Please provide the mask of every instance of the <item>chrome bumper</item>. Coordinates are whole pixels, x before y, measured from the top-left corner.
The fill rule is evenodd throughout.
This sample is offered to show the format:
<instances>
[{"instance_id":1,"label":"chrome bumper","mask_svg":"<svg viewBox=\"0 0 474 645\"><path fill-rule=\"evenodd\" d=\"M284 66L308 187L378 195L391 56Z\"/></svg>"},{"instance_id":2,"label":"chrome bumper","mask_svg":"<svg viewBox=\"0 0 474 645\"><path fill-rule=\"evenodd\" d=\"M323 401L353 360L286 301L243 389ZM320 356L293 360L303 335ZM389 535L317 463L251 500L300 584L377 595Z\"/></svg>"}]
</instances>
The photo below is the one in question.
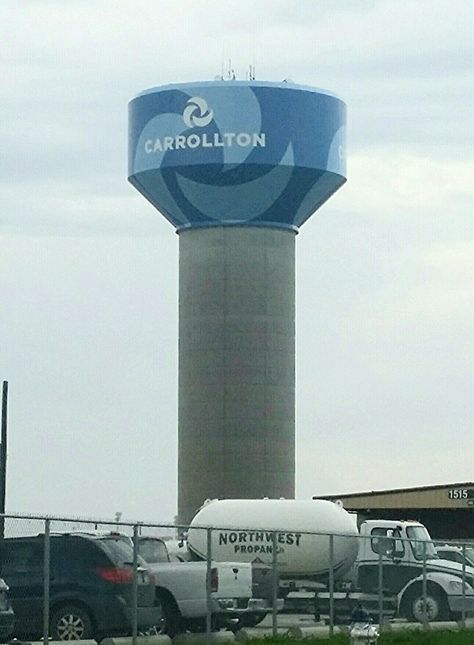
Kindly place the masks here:
<instances>
[{"instance_id":1,"label":"chrome bumper","mask_svg":"<svg viewBox=\"0 0 474 645\"><path fill-rule=\"evenodd\" d=\"M471 593L464 596L464 599L462 595L448 595L448 601L449 607L452 612L461 613L464 611L466 613L474 613L474 594Z\"/></svg>"},{"instance_id":2,"label":"chrome bumper","mask_svg":"<svg viewBox=\"0 0 474 645\"><path fill-rule=\"evenodd\" d=\"M266 599L250 598L246 603L242 603L242 599L221 599L214 601L218 608L218 612L224 612L235 615L239 615L247 613L268 613L273 611L273 607ZM283 599L278 599L276 605L277 611L281 611L283 609L284 601Z\"/></svg>"}]
</instances>

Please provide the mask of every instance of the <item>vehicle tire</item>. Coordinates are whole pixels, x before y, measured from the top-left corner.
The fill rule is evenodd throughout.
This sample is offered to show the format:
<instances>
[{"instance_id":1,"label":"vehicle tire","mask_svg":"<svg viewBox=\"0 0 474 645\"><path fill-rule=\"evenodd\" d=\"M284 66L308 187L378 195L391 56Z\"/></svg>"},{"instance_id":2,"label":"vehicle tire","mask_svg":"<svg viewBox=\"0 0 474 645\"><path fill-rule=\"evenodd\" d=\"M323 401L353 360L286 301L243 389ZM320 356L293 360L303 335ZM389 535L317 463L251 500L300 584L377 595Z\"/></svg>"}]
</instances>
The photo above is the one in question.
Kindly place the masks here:
<instances>
[{"instance_id":1,"label":"vehicle tire","mask_svg":"<svg viewBox=\"0 0 474 645\"><path fill-rule=\"evenodd\" d=\"M448 620L449 616L449 610L445 592L438 588L434 587L427 589L426 600L426 613L428 622L432 622ZM409 592L407 596L403 601L402 605L403 609L402 613L409 621L416 622L423 622L424 618L424 601L421 587Z\"/></svg>"},{"instance_id":2,"label":"vehicle tire","mask_svg":"<svg viewBox=\"0 0 474 645\"><path fill-rule=\"evenodd\" d=\"M94 632L92 621L90 615L82 606L70 604L63 606L58 609L54 610L50 622L50 631L52 640L59 640L63 641L76 640L83 640L93 638Z\"/></svg>"},{"instance_id":3,"label":"vehicle tire","mask_svg":"<svg viewBox=\"0 0 474 645\"><path fill-rule=\"evenodd\" d=\"M157 593L157 598L161 604L162 612L162 618L161 633L169 636L172 638L183 631L183 623L181 614L177 605L173 597L169 594L161 594Z\"/></svg>"},{"instance_id":4,"label":"vehicle tire","mask_svg":"<svg viewBox=\"0 0 474 645\"><path fill-rule=\"evenodd\" d=\"M251 612L247 614L243 614L239 619L239 628L252 627L256 626L263 621L267 614L265 613Z\"/></svg>"}]
</instances>

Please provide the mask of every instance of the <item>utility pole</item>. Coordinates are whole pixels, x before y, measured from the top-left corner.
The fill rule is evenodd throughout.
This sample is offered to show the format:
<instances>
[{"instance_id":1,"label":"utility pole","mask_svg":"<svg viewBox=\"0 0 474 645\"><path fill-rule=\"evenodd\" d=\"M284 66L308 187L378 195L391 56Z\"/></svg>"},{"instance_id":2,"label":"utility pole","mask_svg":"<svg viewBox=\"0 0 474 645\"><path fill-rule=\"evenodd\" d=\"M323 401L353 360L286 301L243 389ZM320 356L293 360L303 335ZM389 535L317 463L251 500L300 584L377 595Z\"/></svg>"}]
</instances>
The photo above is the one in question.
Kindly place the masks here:
<instances>
[{"instance_id":1,"label":"utility pole","mask_svg":"<svg viewBox=\"0 0 474 645\"><path fill-rule=\"evenodd\" d=\"M2 402L1 438L0 451L0 514L5 514L6 487L6 473L7 451L7 418L8 396L8 381L3 381ZM5 520L3 516L0 519L0 539L4 537Z\"/></svg>"}]
</instances>

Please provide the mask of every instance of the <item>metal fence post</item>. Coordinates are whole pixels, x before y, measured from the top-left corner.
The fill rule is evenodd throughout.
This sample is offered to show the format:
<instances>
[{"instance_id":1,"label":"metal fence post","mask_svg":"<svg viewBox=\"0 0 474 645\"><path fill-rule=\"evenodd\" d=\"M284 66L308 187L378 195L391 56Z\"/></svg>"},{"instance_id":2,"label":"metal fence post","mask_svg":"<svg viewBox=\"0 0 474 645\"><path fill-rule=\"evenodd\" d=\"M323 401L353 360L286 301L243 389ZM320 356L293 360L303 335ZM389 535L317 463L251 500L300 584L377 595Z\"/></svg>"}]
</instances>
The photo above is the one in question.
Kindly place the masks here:
<instances>
[{"instance_id":1,"label":"metal fence post","mask_svg":"<svg viewBox=\"0 0 474 645\"><path fill-rule=\"evenodd\" d=\"M132 644L136 645L137 641L138 629L138 563L138 526L136 523L133 527L133 572L132 595Z\"/></svg>"},{"instance_id":2,"label":"metal fence post","mask_svg":"<svg viewBox=\"0 0 474 645\"><path fill-rule=\"evenodd\" d=\"M383 588L383 555L382 548L379 548L378 559L378 607L379 625L382 629L383 621L383 611L384 607ZM381 545L384 541L379 541ZM369 539L368 537L363 539Z\"/></svg>"},{"instance_id":3,"label":"metal fence post","mask_svg":"<svg viewBox=\"0 0 474 645\"><path fill-rule=\"evenodd\" d=\"M329 632L331 638L334 633L334 536L332 533L329 537L329 617L330 621L329 626ZM314 593L317 595L317 592Z\"/></svg>"},{"instance_id":4,"label":"metal fence post","mask_svg":"<svg viewBox=\"0 0 474 645\"><path fill-rule=\"evenodd\" d=\"M212 601L211 594L212 560L212 528L207 528L207 546L206 561L207 565L206 582L206 642L210 643L211 639L212 625Z\"/></svg>"},{"instance_id":5,"label":"metal fence post","mask_svg":"<svg viewBox=\"0 0 474 645\"><path fill-rule=\"evenodd\" d=\"M274 637L277 636L277 627L278 626L277 615L278 584L277 554L277 534L274 530L272 533L272 633Z\"/></svg>"},{"instance_id":6,"label":"metal fence post","mask_svg":"<svg viewBox=\"0 0 474 645\"><path fill-rule=\"evenodd\" d=\"M50 606L50 518L45 519L44 542L43 582L43 645L47 645L49 638Z\"/></svg>"},{"instance_id":7,"label":"metal fence post","mask_svg":"<svg viewBox=\"0 0 474 645\"><path fill-rule=\"evenodd\" d=\"M426 541L423 541L422 544L423 562L422 577L422 588L423 610L423 625L424 629L428 629L427 601L427 572L426 549Z\"/></svg>"},{"instance_id":8,"label":"metal fence post","mask_svg":"<svg viewBox=\"0 0 474 645\"><path fill-rule=\"evenodd\" d=\"M466 582L466 545L462 543L462 611L461 616L462 624L462 628L466 630L466 588L465 590Z\"/></svg>"}]
</instances>

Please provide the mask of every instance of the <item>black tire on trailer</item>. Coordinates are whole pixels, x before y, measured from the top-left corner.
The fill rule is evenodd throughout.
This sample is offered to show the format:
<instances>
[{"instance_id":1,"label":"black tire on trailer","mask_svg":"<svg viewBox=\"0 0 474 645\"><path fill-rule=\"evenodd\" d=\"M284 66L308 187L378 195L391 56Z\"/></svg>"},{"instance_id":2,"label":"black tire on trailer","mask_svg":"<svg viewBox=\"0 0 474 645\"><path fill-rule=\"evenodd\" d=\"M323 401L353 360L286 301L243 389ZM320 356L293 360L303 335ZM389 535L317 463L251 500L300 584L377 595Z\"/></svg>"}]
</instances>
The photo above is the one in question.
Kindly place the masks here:
<instances>
[{"instance_id":1,"label":"black tire on trailer","mask_svg":"<svg viewBox=\"0 0 474 645\"><path fill-rule=\"evenodd\" d=\"M53 610L50 621L50 631L52 640L59 640L64 641L92 639L94 636L94 629L90 613L81 605L77 605L71 603Z\"/></svg>"}]
</instances>

